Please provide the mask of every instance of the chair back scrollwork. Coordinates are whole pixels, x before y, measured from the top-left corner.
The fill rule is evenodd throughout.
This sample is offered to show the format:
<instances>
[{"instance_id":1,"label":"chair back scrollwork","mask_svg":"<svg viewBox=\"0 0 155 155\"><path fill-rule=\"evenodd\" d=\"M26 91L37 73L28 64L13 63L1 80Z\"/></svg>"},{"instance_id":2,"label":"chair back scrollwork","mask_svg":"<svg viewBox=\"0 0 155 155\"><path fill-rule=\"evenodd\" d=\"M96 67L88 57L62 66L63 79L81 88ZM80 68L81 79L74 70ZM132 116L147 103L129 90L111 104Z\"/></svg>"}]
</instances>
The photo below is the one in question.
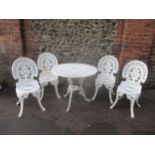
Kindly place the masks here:
<instances>
[{"instance_id":1,"label":"chair back scrollwork","mask_svg":"<svg viewBox=\"0 0 155 155\"><path fill-rule=\"evenodd\" d=\"M129 62L125 65L125 66L122 73L122 77L126 79L126 81L128 81L137 83L141 84L139 83L144 83L146 81L148 74L148 70L147 66L144 62L137 60L133 60Z\"/></svg>"},{"instance_id":2,"label":"chair back scrollwork","mask_svg":"<svg viewBox=\"0 0 155 155\"><path fill-rule=\"evenodd\" d=\"M38 69L35 63L32 59L24 57L20 57L22 58L17 58L14 62L12 66L12 74L14 79L19 81L24 80L32 80L36 77L38 76Z\"/></svg>"},{"instance_id":3,"label":"chair back scrollwork","mask_svg":"<svg viewBox=\"0 0 155 155\"><path fill-rule=\"evenodd\" d=\"M119 66L118 61L114 56L110 55L105 55L107 56L104 56L99 60L98 65L98 71L105 74L111 74L112 75L117 73L118 69Z\"/></svg>"},{"instance_id":4,"label":"chair back scrollwork","mask_svg":"<svg viewBox=\"0 0 155 155\"><path fill-rule=\"evenodd\" d=\"M58 61L55 55L51 53L47 52L41 54L40 55L37 62L38 66L38 69L42 72L47 72L51 71L51 70L54 66L58 64Z\"/></svg>"}]
</instances>

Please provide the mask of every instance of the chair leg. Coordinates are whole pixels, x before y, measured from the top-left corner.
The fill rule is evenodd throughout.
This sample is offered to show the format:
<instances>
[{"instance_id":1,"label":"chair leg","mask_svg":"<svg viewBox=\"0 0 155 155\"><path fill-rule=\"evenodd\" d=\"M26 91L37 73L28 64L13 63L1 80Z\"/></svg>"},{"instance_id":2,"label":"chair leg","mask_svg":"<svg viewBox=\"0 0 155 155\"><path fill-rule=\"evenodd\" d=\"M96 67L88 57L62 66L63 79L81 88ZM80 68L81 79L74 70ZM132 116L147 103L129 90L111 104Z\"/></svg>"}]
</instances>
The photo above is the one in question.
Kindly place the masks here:
<instances>
[{"instance_id":1,"label":"chair leg","mask_svg":"<svg viewBox=\"0 0 155 155\"><path fill-rule=\"evenodd\" d=\"M112 90L112 94L115 95L115 93L113 89Z\"/></svg>"},{"instance_id":2,"label":"chair leg","mask_svg":"<svg viewBox=\"0 0 155 155\"><path fill-rule=\"evenodd\" d=\"M41 101L44 95L44 87L41 87L41 97L40 95Z\"/></svg>"},{"instance_id":3,"label":"chair leg","mask_svg":"<svg viewBox=\"0 0 155 155\"><path fill-rule=\"evenodd\" d=\"M98 93L99 89L101 86L97 84L95 86L95 92L92 98L92 101L94 101Z\"/></svg>"},{"instance_id":4,"label":"chair leg","mask_svg":"<svg viewBox=\"0 0 155 155\"><path fill-rule=\"evenodd\" d=\"M41 102L40 91L33 93L33 96L37 99L39 106L40 107L42 111L46 111L45 107L43 106Z\"/></svg>"},{"instance_id":5,"label":"chair leg","mask_svg":"<svg viewBox=\"0 0 155 155\"><path fill-rule=\"evenodd\" d=\"M71 104L73 93L74 92L70 92L69 97L68 108L67 106L66 112L70 112L69 111L71 107Z\"/></svg>"},{"instance_id":6,"label":"chair leg","mask_svg":"<svg viewBox=\"0 0 155 155\"><path fill-rule=\"evenodd\" d=\"M18 117L22 117L24 105L24 99L19 99L20 105L20 111L18 115Z\"/></svg>"},{"instance_id":7,"label":"chair leg","mask_svg":"<svg viewBox=\"0 0 155 155\"><path fill-rule=\"evenodd\" d=\"M40 98L36 99L38 100L39 107L40 107L42 111L46 111L45 107L42 105L41 100Z\"/></svg>"},{"instance_id":8,"label":"chair leg","mask_svg":"<svg viewBox=\"0 0 155 155\"><path fill-rule=\"evenodd\" d=\"M130 117L133 118L134 118L134 108L135 100L133 99L131 99L130 106Z\"/></svg>"},{"instance_id":9,"label":"chair leg","mask_svg":"<svg viewBox=\"0 0 155 155\"><path fill-rule=\"evenodd\" d=\"M20 103L20 101L17 101L16 105L18 106Z\"/></svg>"},{"instance_id":10,"label":"chair leg","mask_svg":"<svg viewBox=\"0 0 155 155\"><path fill-rule=\"evenodd\" d=\"M120 94L117 93L116 96L116 98L114 102L110 107L110 109L113 109L117 103L120 97L121 97Z\"/></svg>"},{"instance_id":11,"label":"chair leg","mask_svg":"<svg viewBox=\"0 0 155 155\"><path fill-rule=\"evenodd\" d=\"M69 94L69 88L67 88L67 90L65 94L62 96L67 97Z\"/></svg>"},{"instance_id":12,"label":"chair leg","mask_svg":"<svg viewBox=\"0 0 155 155\"><path fill-rule=\"evenodd\" d=\"M109 89L109 96L110 104L113 104L112 95L113 89Z\"/></svg>"},{"instance_id":13,"label":"chair leg","mask_svg":"<svg viewBox=\"0 0 155 155\"><path fill-rule=\"evenodd\" d=\"M84 99L88 102L92 101L90 100L92 99L88 99L86 96L85 91L83 87L84 77L83 79L79 79L79 83L80 85L79 90L79 94L84 97Z\"/></svg>"},{"instance_id":14,"label":"chair leg","mask_svg":"<svg viewBox=\"0 0 155 155\"><path fill-rule=\"evenodd\" d=\"M138 101L139 100L139 96L136 100L136 103L139 108L141 107Z\"/></svg>"},{"instance_id":15,"label":"chair leg","mask_svg":"<svg viewBox=\"0 0 155 155\"><path fill-rule=\"evenodd\" d=\"M57 98L60 99L61 97L58 91L58 81L57 83L56 81L54 85Z\"/></svg>"}]
</instances>

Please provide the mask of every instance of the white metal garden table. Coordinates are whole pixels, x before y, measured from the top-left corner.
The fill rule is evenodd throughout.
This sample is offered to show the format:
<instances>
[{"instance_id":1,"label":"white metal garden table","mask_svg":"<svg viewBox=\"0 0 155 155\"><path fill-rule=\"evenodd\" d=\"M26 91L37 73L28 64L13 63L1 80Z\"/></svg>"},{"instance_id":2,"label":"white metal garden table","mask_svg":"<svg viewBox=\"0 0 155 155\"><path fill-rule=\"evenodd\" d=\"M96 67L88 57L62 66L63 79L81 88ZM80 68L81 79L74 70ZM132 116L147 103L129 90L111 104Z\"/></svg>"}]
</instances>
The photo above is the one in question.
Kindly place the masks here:
<instances>
[{"instance_id":1,"label":"white metal garden table","mask_svg":"<svg viewBox=\"0 0 155 155\"><path fill-rule=\"evenodd\" d=\"M83 82L85 78L95 75L97 72L97 68L91 65L79 63L63 63L65 64L60 64L52 68L52 73L57 75L58 76L65 78L67 78L68 82L68 88L66 94L63 96L67 97L69 94L69 99L68 106L66 110L67 113L70 110L73 93L76 91L79 91L79 94L83 96L86 101L90 101L90 100L86 98L85 92L83 86ZM76 79L78 79L79 83L79 86L75 85L72 81Z\"/></svg>"}]
</instances>

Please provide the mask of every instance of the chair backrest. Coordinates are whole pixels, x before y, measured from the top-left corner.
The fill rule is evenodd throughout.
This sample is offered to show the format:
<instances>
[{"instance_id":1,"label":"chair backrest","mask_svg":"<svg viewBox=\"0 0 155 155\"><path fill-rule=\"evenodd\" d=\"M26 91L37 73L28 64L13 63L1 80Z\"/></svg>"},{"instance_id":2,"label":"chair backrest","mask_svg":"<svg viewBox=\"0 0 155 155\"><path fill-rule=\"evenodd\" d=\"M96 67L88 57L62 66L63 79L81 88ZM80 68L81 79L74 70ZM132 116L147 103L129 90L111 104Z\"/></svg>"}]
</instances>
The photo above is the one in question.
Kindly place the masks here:
<instances>
[{"instance_id":1,"label":"chair backrest","mask_svg":"<svg viewBox=\"0 0 155 155\"><path fill-rule=\"evenodd\" d=\"M51 71L51 70L54 66L58 64L58 61L55 55L51 53L47 52L43 52L45 53L40 54L37 62L38 68L41 72L47 72Z\"/></svg>"},{"instance_id":2,"label":"chair backrest","mask_svg":"<svg viewBox=\"0 0 155 155\"><path fill-rule=\"evenodd\" d=\"M143 83L146 81L148 74L148 70L147 66L144 62L137 60L133 60L129 62L128 62L123 69L122 76L122 77L126 79L126 81L134 82L138 84Z\"/></svg>"},{"instance_id":3,"label":"chair backrest","mask_svg":"<svg viewBox=\"0 0 155 155\"><path fill-rule=\"evenodd\" d=\"M111 55L108 55L104 56L99 60L98 65L98 71L104 73L105 74L109 74L113 75L117 73L118 71L119 66L117 58Z\"/></svg>"},{"instance_id":4,"label":"chair backrest","mask_svg":"<svg viewBox=\"0 0 155 155\"><path fill-rule=\"evenodd\" d=\"M19 57L21 58L17 58L13 63L12 68L12 74L14 79L19 81L29 80L33 80L34 78L38 76L38 70L37 66L33 60L29 58L23 57Z\"/></svg>"}]
</instances>

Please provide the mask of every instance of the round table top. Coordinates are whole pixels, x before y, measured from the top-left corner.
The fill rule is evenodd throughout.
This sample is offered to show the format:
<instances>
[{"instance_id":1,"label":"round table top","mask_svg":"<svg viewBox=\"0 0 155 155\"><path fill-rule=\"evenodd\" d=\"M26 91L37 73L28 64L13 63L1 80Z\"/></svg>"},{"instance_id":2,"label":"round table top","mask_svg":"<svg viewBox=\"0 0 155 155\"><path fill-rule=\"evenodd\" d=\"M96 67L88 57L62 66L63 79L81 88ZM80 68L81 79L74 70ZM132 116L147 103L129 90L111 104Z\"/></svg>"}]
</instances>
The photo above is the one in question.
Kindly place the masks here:
<instances>
[{"instance_id":1,"label":"round table top","mask_svg":"<svg viewBox=\"0 0 155 155\"><path fill-rule=\"evenodd\" d=\"M53 67L52 69L52 73L57 75L58 76L66 78L85 78L96 74L97 72L97 68L91 65L79 63L63 63L65 64L60 64Z\"/></svg>"}]
</instances>

